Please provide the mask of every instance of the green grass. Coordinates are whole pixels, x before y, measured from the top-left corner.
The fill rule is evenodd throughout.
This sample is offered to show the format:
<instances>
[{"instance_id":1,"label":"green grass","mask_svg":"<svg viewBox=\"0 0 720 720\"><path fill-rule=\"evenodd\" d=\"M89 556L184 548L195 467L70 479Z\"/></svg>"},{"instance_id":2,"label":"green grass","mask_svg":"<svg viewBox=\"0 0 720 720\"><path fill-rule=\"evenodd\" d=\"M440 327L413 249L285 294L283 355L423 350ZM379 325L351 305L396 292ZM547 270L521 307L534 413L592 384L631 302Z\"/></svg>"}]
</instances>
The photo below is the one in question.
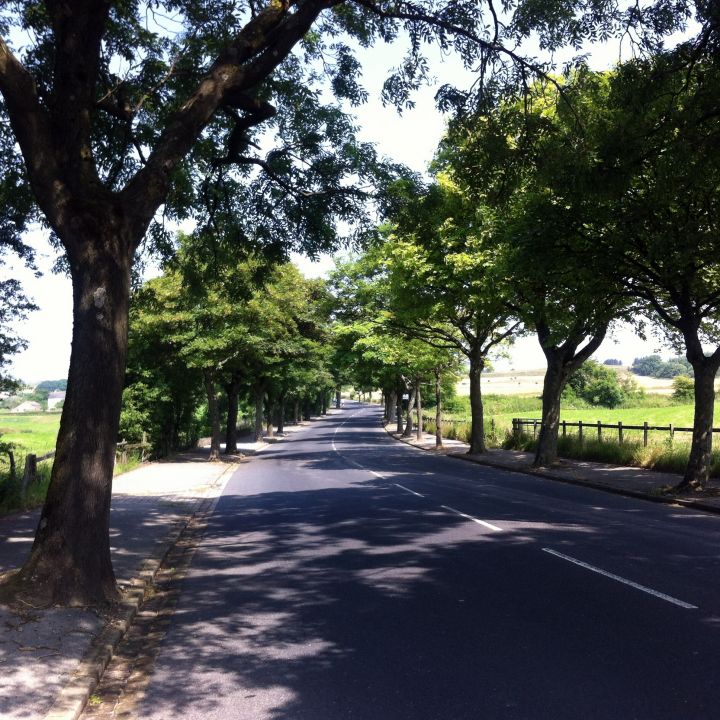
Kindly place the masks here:
<instances>
[{"instance_id":1,"label":"green grass","mask_svg":"<svg viewBox=\"0 0 720 720\"><path fill-rule=\"evenodd\" d=\"M18 452L31 453L42 455L54 450L60 422L60 413L43 413L11 414L7 412L0 412L0 434L3 442L12 442L16 447Z\"/></svg>"},{"instance_id":2,"label":"green grass","mask_svg":"<svg viewBox=\"0 0 720 720\"><path fill-rule=\"evenodd\" d=\"M30 486L23 502L20 492L20 484L25 464L25 456L32 453L41 456L54 451L59 427L60 413L43 413L11 414L7 412L0 412L0 441L14 444L13 452L16 464L16 477L14 483L10 477L10 467L7 455L0 456L0 515L20 509L36 507L44 501L48 486L52 467L52 459L38 463L38 481ZM118 475L140 466L139 458L130 455L127 462L115 464L114 474Z\"/></svg>"},{"instance_id":3,"label":"green grass","mask_svg":"<svg viewBox=\"0 0 720 720\"><path fill-rule=\"evenodd\" d=\"M626 441L621 445L615 440L599 440L595 438L585 439L582 443L576 435L558 438L558 456L566 458L596 461L611 464L638 467L679 474L684 474L688 460L690 446L689 439L671 442L668 437L663 440L655 439L646 446L639 440ZM537 443L531 436L525 435L518 439L509 438L505 446L534 452ZM714 450L712 456L711 477L720 477L720 451Z\"/></svg>"},{"instance_id":4,"label":"green grass","mask_svg":"<svg viewBox=\"0 0 720 720\"><path fill-rule=\"evenodd\" d=\"M642 405L634 407L607 408L564 404L561 410L561 420L594 424L598 421L604 424L642 425L646 421L651 425L667 426L672 423L676 427L692 427L694 409L693 404L670 404L668 398L656 395L653 405L647 403L647 397L642 400ZM488 426L493 419L499 432L511 430L513 418L540 419L542 406L539 398L528 396L487 396L484 400L484 416ZM469 402L467 408L457 405L453 405L454 412L443 412L445 421L470 422ZM716 426L720 425L720 402L715 405ZM625 436L631 440L633 436L631 431ZM665 437L664 433L650 433L661 435ZM605 430L605 434L614 432ZM578 432L575 427L572 432Z\"/></svg>"}]
</instances>

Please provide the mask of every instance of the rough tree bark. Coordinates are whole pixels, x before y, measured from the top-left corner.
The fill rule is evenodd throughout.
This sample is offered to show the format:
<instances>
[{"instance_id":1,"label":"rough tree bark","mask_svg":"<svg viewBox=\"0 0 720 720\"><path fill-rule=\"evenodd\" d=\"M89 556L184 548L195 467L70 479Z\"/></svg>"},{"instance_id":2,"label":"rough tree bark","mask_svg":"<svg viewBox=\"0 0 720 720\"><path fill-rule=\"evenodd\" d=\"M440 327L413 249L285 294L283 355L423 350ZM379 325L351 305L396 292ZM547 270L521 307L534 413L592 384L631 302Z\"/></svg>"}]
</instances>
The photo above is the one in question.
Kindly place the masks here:
<instances>
[{"instance_id":1,"label":"rough tree bark","mask_svg":"<svg viewBox=\"0 0 720 720\"><path fill-rule=\"evenodd\" d=\"M262 384L257 384L254 388L255 407L254 418L254 436L255 442L261 442L263 439L263 420L264 398L265 392Z\"/></svg>"},{"instance_id":2,"label":"rough tree bark","mask_svg":"<svg viewBox=\"0 0 720 720\"><path fill-rule=\"evenodd\" d=\"M335 394L335 405L336 409L340 409L341 407L342 402L341 393L341 388L337 387Z\"/></svg>"},{"instance_id":3,"label":"rough tree bark","mask_svg":"<svg viewBox=\"0 0 720 720\"><path fill-rule=\"evenodd\" d=\"M274 437L274 422L275 404L274 400L268 392L267 396L266 417L266 435L269 439Z\"/></svg>"},{"instance_id":4,"label":"rough tree bark","mask_svg":"<svg viewBox=\"0 0 720 720\"><path fill-rule=\"evenodd\" d=\"M705 355L698 333L699 322L681 322L686 348L686 356L694 370L694 417L692 442L687 466L682 481L673 489L678 492L695 492L705 488L709 479L712 462L712 455L715 390L713 385L720 366L720 347L710 356Z\"/></svg>"},{"instance_id":5,"label":"rough tree bark","mask_svg":"<svg viewBox=\"0 0 720 720\"><path fill-rule=\"evenodd\" d=\"M397 392L394 388L387 391L388 401L388 410L387 423L390 424L395 423L397 419Z\"/></svg>"},{"instance_id":6,"label":"rough tree bark","mask_svg":"<svg viewBox=\"0 0 720 720\"><path fill-rule=\"evenodd\" d=\"M231 454L237 453L237 427L238 409L239 378L233 377L225 387L228 404L226 430L225 454Z\"/></svg>"},{"instance_id":7,"label":"rough tree bark","mask_svg":"<svg viewBox=\"0 0 720 720\"><path fill-rule=\"evenodd\" d=\"M435 427L436 425L435 436L436 440L435 442L436 448L443 448L442 429L442 401L441 378L441 371L437 368L434 372L435 378L435 396L436 404Z\"/></svg>"},{"instance_id":8,"label":"rough tree bark","mask_svg":"<svg viewBox=\"0 0 720 720\"><path fill-rule=\"evenodd\" d=\"M562 392L569 378L598 348L604 339L609 324L599 325L584 347L577 350L588 335L580 329L570 333L561 345L553 344L550 328L543 319L536 322L536 329L540 344L547 361L547 367L543 387L543 401L541 427L533 463L533 467L547 467L557 461L557 452L561 399Z\"/></svg>"},{"instance_id":9,"label":"rough tree bark","mask_svg":"<svg viewBox=\"0 0 720 720\"><path fill-rule=\"evenodd\" d=\"M402 381L398 381L396 392L396 424L397 422L396 432L400 435L403 431L403 395L406 387Z\"/></svg>"},{"instance_id":10,"label":"rough tree bark","mask_svg":"<svg viewBox=\"0 0 720 720\"><path fill-rule=\"evenodd\" d=\"M413 410L415 402L415 389L413 386L410 390L408 403L407 410L407 416L406 421L405 428L402 434L404 438L405 437L411 437L413 430Z\"/></svg>"},{"instance_id":11,"label":"rough tree bark","mask_svg":"<svg viewBox=\"0 0 720 720\"><path fill-rule=\"evenodd\" d=\"M484 425L484 415L481 386L481 378L485 363L485 358L480 350L476 349L469 355L470 363L469 375L470 383L471 429L469 454L478 454L486 452Z\"/></svg>"},{"instance_id":12,"label":"rough tree bark","mask_svg":"<svg viewBox=\"0 0 720 720\"><path fill-rule=\"evenodd\" d=\"M50 485L40 518L31 554L9 589L17 588L34 599L32 603L72 605L99 604L115 600L118 596L110 555L108 530L113 470L126 358L131 256L126 245L124 250L113 236L100 240L93 249L75 250L69 255L73 284L73 339L66 397L62 412ZM102 224L92 223L95 236Z\"/></svg>"},{"instance_id":13,"label":"rough tree bark","mask_svg":"<svg viewBox=\"0 0 720 720\"><path fill-rule=\"evenodd\" d=\"M420 379L416 379L415 386L416 384L415 404L417 420L416 431L416 439L421 442L422 439L423 429L422 406L420 384Z\"/></svg>"},{"instance_id":14,"label":"rough tree bark","mask_svg":"<svg viewBox=\"0 0 720 720\"><path fill-rule=\"evenodd\" d=\"M210 370L205 370L203 374L208 404L208 411L211 428L211 443L209 460L213 461L219 459L220 453L220 423L219 406L215 381L215 373Z\"/></svg>"},{"instance_id":15,"label":"rough tree bark","mask_svg":"<svg viewBox=\"0 0 720 720\"><path fill-rule=\"evenodd\" d=\"M277 431L279 435L284 435L284 428L286 405L286 394L283 390L279 397L278 425Z\"/></svg>"},{"instance_id":16,"label":"rough tree bark","mask_svg":"<svg viewBox=\"0 0 720 720\"><path fill-rule=\"evenodd\" d=\"M299 398L296 398L294 402L293 411L294 424L296 425L300 424L301 419L300 400Z\"/></svg>"}]
</instances>

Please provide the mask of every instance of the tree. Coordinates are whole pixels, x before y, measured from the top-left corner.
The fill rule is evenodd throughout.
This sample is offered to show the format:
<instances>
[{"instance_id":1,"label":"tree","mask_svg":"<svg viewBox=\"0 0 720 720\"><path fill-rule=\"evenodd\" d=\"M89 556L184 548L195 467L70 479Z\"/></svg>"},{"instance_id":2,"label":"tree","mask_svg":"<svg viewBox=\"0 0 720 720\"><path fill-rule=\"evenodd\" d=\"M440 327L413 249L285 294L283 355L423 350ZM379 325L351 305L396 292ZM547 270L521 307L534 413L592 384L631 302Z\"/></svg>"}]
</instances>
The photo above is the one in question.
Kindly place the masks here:
<instances>
[{"instance_id":1,"label":"tree","mask_svg":"<svg viewBox=\"0 0 720 720\"><path fill-rule=\"evenodd\" d=\"M345 142L332 152L322 138L339 139L332 118L323 113L304 114L305 103L319 108L314 90L320 66L328 69L334 92L352 102L361 102L365 94L357 79L359 65L349 45L337 37L342 33L367 46L377 37L390 42L403 27L411 36L409 58L385 85L385 97L401 105L429 73L420 48L428 41L459 51L466 65L489 69L490 57L521 58L501 44L506 39L512 45L536 28L548 48L617 30L620 21L635 26L653 14L623 13L611 6L605 14L579 0L570 4L569 13L552 13L521 3L507 22L494 21L487 32L476 3L386 5L367 0L283 0L259 6L252 2L136 2L36 0L5 3L0 18L0 31L6 39L19 32L31 42L14 53L10 40L0 40L0 91L13 142L4 145L13 167L21 167L21 177L66 256L73 282L73 339L66 401L63 409L52 477L30 558L12 581L12 587L32 594L37 602L89 604L116 600L118 595L110 558L108 530L111 480L125 369L131 268L147 229L156 244L168 240L155 216L161 205L167 217L178 217L197 201L212 215L225 185L268 198L245 226L238 221L238 240L278 242L276 216L261 209L274 204L291 223L308 232L310 248L332 243L328 215L349 216L358 197L343 183L349 172L364 177L367 167L358 144ZM299 115L313 120L316 128L299 147L283 146L264 156L257 150L260 124L274 122L280 135L293 129L283 121ZM440 96L445 105L460 96L446 88ZM663 29L676 24L674 15L663 14ZM299 175L311 182L310 189L296 186ZM532 62L521 63L523 73L538 69ZM263 170L262 180L252 177L254 167ZM161 17L170 16L171 30L164 26ZM256 221L266 218L260 233Z\"/></svg>"},{"instance_id":2,"label":"tree","mask_svg":"<svg viewBox=\"0 0 720 720\"><path fill-rule=\"evenodd\" d=\"M720 367L720 264L717 252L717 239L720 233L720 210L717 189L720 184L720 128L717 99L720 88L720 65L712 49L690 43L649 60L636 60L617 69L608 103L610 114L600 150L610 183L606 185L616 220L604 244L617 263L631 292L659 319L662 331L677 349L683 348L694 375L695 410L692 441L688 464L678 491L703 490L708 480L711 462L715 378Z\"/></svg>"},{"instance_id":3,"label":"tree","mask_svg":"<svg viewBox=\"0 0 720 720\"><path fill-rule=\"evenodd\" d=\"M476 202L493 211L484 213L485 232L496 243L497 275L507 278L509 303L516 317L536 333L547 362L543 388L542 425L533 465L546 466L556 461L561 397L569 378L599 347L612 320L620 316L627 303L617 271L600 244L607 223L606 206L598 200L598 187L594 179L595 149L590 132L597 125L596 116L602 114L608 90L605 77L579 70L570 82L536 83L522 103L503 96L486 114L465 119L454 126L445 141L444 158L453 181Z\"/></svg>"},{"instance_id":4,"label":"tree","mask_svg":"<svg viewBox=\"0 0 720 720\"><path fill-rule=\"evenodd\" d=\"M452 348L463 354L469 363L471 418L470 454L486 451L481 386L481 377L490 353L520 329L520 323L513 319L507 292L508 286L502 274L496 272L495 249L488 240L482 214L485 209L455 187L448 177L440 174L436 183L421 195L409 195L393 215L394 225L384 249L389 277L387 292L389 313L400 330L440 349Z\"/></svg>"}]
</instances>

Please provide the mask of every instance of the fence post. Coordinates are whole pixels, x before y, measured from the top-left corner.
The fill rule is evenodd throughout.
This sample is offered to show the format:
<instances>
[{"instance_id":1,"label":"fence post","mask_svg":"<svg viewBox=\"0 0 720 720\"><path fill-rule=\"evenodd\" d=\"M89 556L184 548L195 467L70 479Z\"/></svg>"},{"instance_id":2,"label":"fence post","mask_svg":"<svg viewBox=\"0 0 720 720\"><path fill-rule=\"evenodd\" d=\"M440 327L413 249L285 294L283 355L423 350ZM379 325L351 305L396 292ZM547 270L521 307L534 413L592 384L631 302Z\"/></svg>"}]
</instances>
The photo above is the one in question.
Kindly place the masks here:
<instances>
[{"instance_id":1,"label":"fence post","mask_svg":"<svg viewBox=\"0 0 720 720\"><path fill-rule=\"evenodd\" d=\"M37 456L34 454L28 454L26 457L24 471L21 486L21 497L24 501L27 490L31 483L35 482L37 478Z\"/></svg>"},{"instance_id":2,"label":"fence post","mask_svg":"<svg viewBox=\"0 0 720 720\"><path fill-rule=\"evenodd\" d=\"M14 451L8 450L7 454L8 454L10 469L10 480L13 484L16 478L16 464L14 455Z\"/></svg>"},{"instance_id":3,"label":"fence post","mask_svg":"<svg viewBox=\"0 0 720 720\"><path fill-rule=\"evenodd\" d=\"M623 443L623 430L622 421L618 421L618 436L619 444L622 445Z\"/></svg>"},{"instance_id":4,"label":"fence post","mask_svg":"<svg viewBox=\"0 0 720 720\"><path fill-rule=\"evenodd\" d=\"M578 433L579 441L582 445L583 441L583 422L580 420L578 423Z\"/></svg>"},{"instance_id":5,"label":"fence post","mask_svg":"<svg viewBox=\"0 0 720 720\"><path fill-rule=\"evenodd\" d=\"M566 422L564 419L562 422L562 436L565 437L567 428L566 427Z\"/></svg>"},{"instance_id":6,"label":"fence post","mask_svg":"<svg viewBox=\"0 0 720 720\"><path fill-rule=\"evenodd\" d=\"M513 438L516 439L519 437L518 423L518 419L513 417L512 422L512 428Z\"/></svg>"},{"instance_id":7,"label":"fence post","mask_svg":"<svg viewBox=\"0 0 720 720\"><path fill-rule=\"evenodd\" d=\"M643 435L643 443L646 448L648 444L648 422L646 421L644 422Z\"/></svg>"},{"instance_id":8,"label":"fence post","mask_svg":"<svg viewBox=\"0 0 720 720\"><path fill-rule=\"evenodd\" d=\"M534 419L533 422L533 439L536 439L537 433L537 419Z\"/></svg>"},{"instance_id":9,"label":"fence post","mask_svg":"<svg viewBox=\"0 0 720 720\"><path fill-rule=\"evenodd\" d=\"M602 441L602 427L601 422L599 419L597 422L597 431L598 441Z\"/></svg>"},{"instance_id":10,"label":"fence post","mask_svg":"<svg viewBox=\"0 0 720 720\"><path fill-rule=\"evenodd\" d=\"M671 444L672 444L674 440L674 430L672 422L671 424L670 422L669 427L670 440Z\"/></svg>"}]
</instances>

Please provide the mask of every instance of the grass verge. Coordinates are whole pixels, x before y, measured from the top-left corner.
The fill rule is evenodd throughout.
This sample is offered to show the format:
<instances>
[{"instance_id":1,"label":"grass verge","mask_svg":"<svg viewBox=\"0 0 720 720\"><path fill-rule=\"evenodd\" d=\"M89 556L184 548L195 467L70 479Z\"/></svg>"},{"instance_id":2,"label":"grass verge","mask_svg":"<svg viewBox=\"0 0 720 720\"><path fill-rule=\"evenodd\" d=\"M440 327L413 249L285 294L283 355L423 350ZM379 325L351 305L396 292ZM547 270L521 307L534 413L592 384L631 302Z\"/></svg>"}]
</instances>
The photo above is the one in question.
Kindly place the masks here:
<instances>
[{"instance_id":1,"label":"grass verge","mask_svg":"<svg viewBox=\"0 0 720 720\"><path fill-rule=\"evenodd\" d=\"M577 436L558 437L558 455L565 458L601 462L610 464L637 467L678 474L683 474L687 465L690 447L689 442L666 439L661 441L651 441L645 447L641 441L626 441L620 444L615 440L599 440L595 438L586 438L581 441ZM525 434L515 438L509 435L503 447L529 451L534 451L538 441ZM711 469L711 477L720 477L720 451L714 450Z\"/></svg>"}]
</instances>

